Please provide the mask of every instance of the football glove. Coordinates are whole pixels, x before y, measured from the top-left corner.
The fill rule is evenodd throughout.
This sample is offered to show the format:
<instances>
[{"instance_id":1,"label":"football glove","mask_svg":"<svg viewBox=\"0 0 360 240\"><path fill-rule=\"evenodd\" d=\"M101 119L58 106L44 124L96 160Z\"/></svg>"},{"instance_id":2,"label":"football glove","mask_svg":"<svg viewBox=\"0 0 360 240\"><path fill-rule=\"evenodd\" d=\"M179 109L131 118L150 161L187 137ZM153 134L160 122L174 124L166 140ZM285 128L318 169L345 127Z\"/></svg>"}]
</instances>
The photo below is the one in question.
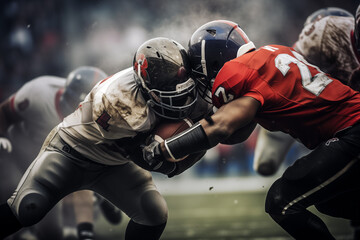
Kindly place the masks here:
<instances>
[{"instance_id":1,"label":"football glove","mask_svg":"<svg viewBox=\"0 0 360 240\"><path fill-rule=\"evenodd\" d=\"M153 170L155 170L159 168L164 161L164 158L163 158L160 146L160 142L156 141L152 135L150 138L150 144L147 145L143 147L142 151L143 153L143 158L148 164L151 168Z\"/></svg>"},{"instance_id":2,"label":"football glove","mask_svg":"<svg viewBox=\"0 0 360 240\"><path fill-rule=\"evenodd\" d=\"M0 151L8 151L6 152L11 153L12 151L12 145L9 139L3 136L0 136Z\"/></svg>"},{"instance_id":3,"label":"football glove","mask_svg":"<svg viewBox=\"0 0 360 240\"><path fill-rule=\"evenodd\" d=\"M150 144L145 146L141 146L142 150L143 158L143 162L145 163L146 167L142 166L145 164L139 164L144 168L150 171L158 172L169 176L170 175L175 171L177 166L175 162L171 162L164 159L160 146L160 142L155 140L154 136L150 136L147 140L146 142Z\"/></svg>"}]
</instances>

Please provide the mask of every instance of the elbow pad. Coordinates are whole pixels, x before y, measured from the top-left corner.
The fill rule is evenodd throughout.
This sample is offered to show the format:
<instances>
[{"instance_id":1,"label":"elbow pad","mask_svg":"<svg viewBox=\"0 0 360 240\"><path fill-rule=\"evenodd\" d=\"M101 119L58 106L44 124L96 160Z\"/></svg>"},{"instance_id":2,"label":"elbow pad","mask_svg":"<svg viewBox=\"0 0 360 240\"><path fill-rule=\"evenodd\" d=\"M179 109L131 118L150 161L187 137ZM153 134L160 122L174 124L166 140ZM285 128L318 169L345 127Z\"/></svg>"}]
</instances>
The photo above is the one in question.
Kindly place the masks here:
<instances>
[{"instance_id":1,"label":"elbow pad","mask_svg":"<svg viewBox=\"0 0 360 240\"><path fill-rule=\"evenodd\" d=\"M175 160L186 156L190 154L206 150L211 148L208 138L203 128L199 122L188 129L170 138L165 140L165 147L171 157Z\"/></svg>"}]
</instances>

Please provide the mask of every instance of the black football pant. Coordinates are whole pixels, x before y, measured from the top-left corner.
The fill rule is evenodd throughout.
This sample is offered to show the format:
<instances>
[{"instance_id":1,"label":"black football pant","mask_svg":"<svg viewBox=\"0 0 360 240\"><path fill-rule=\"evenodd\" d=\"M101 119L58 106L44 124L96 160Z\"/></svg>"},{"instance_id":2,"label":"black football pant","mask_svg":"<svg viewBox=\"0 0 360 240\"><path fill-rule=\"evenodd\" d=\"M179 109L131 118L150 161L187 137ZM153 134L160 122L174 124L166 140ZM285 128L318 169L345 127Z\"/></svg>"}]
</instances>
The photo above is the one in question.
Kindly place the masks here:
<instances>
[{"instance_id":1,"label":"black football pant","mask_svg":"<svg viewBox=\"0 0 360 240\"><path fill-rule=\"evenodd\" d=\"M265 209L275 221L295 239L334 239L321 219L306 209L313 205L321 212L328 215L357 221L360 220L360 163L359 159L360 149L360 123L355 126L342 132L335 137L322 144L309 154L299 159L284 172L283 176L273 183L267 195Z\"/></svg>"}]
</instances>

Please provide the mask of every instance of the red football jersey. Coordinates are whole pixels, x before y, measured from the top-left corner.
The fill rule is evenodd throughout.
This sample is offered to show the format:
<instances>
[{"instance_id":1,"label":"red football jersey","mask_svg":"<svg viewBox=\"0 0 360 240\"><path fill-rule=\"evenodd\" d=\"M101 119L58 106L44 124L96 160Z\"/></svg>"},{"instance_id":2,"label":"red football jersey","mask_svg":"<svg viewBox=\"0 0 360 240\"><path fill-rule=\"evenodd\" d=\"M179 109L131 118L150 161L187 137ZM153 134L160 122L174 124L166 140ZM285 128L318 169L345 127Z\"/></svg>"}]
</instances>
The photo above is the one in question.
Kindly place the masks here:
<instances>
[{"instance_id":1,"label":"red football jersey","mask_svg":"<svg viewBox=\"0 0 360 240\"><path fill-rule=\"evenodd\" d=\"M235 98L250 96L261 102L261 107L258 112L255 120L262 126L271 131L282 131L301 141L308 148L313 149L322 142L334 136L337 132L353 125L360 120L360 94L337 80L321 72L317 67L306 62L302 56L291 48L277 45L268 45L257 50L246 54L226 63L220 71L215 80L212 92L214 105L218 108Z\"/></svg>"}]
</instances>

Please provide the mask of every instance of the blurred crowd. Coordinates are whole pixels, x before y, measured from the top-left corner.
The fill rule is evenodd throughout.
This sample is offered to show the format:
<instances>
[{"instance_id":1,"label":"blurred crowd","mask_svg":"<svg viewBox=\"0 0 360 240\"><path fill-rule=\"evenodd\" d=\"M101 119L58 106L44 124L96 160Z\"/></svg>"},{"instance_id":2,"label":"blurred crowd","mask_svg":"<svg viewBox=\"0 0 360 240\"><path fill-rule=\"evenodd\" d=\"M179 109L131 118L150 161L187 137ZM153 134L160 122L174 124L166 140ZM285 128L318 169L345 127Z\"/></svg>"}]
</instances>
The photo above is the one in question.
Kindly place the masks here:
<instances>
[{"instance_id":1,"label":"blurred crowd","mask_svg":"<svg viewBox=\"0 0 360 240\"><path fill-rule=\"evenodd\" d=\"M68 68L65 58L65 37L63 33L63 23L60 9L63 7L62 1L1 1L1 16L0 27L2 35L0 49L1 53L0 64L0 99L4 99L19 88L26 82L37 76L50 74L62 76Z\"/></svg>"},{"instance_id":2,"label":"blurred crowd","mask_svg":"<svg viewBox=\"0 0 360 240\"><path fill-rule=\"evenodd\" d=\"M307 16L319 8L333 6L340 7L354 13L358 4L356 1L314 1L310 0L298 1L275 0L271 1L262 0L256 1L237 1L233 0L225 1L164 1L160 0L148 1L137 0L129 1L118 1L94 0L90 1L50 0L5 0L0 2L0 32L1 36L0 45L0 101L8 97L28 81L38 76L49 75L64 77L73 69L81 65L91 65L99 67L110 75L132 64L133 53L141 43L150 38L158 36L173 38L185 46L193 30L209 20L220 19L227 19L243 24L244 28L256 45L262 45L268 43L275 43L287 45L292 45L296 39ZM250 139L244 143L233 146L220 145L207 153L203 161L196 165L195 171L200 176L253 175L252 160L257 131L255 131ZM295 146L287 159L295 159L295 155L302 154Z\"/></svg>"}]
</instances>

